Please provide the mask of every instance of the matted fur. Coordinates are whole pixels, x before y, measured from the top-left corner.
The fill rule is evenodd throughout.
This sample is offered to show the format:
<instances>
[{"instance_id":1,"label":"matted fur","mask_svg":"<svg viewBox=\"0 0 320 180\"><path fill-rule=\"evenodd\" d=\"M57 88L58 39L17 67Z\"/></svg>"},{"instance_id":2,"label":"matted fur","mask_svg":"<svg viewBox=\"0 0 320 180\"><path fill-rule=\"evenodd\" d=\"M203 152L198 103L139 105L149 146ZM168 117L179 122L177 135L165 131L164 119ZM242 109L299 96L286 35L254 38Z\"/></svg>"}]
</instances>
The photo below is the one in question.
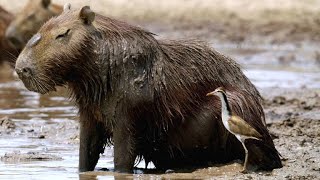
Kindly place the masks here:
<instances>
[{"instance_id":1,"label":"matted fur","mask_svg":"<svg viewBox=\"0 0 320 180\"><path fill-rule=\"evenodd\" d=\"M263 136L263 142L250 142L257 150L256 156L251 157L254 166L264 169L270 169L281 167L281 163L267 129L264 125L264 116L259 92L243 73L235 61L217 52L205 43L194 40L156 40L152 33L135 26L97 14L92 24L80 18L78 10L74 11L70 10L57 17L50 20L40 29L39 33L42 38L36 45L28 44L19 57L16 65L18 70L27 67L32 68L33 76L28 78L20 77L29 90L44 93L55 89L56 85L68 85L72 96L79 108L80 118L80 171L93 170L101 153L108 142L114 142L115 158L115 170L126 171L132 170L135 157L144 158L147 163L151 161L160 169L205 165L209 162L225 162L237 158L243 158L243 150L241 145L232 135L228 135L221 122L220 101L216 98L208 98L205 94L221 86L226 88L232 110L258 130Z\"/></svg>"}]
</instances>

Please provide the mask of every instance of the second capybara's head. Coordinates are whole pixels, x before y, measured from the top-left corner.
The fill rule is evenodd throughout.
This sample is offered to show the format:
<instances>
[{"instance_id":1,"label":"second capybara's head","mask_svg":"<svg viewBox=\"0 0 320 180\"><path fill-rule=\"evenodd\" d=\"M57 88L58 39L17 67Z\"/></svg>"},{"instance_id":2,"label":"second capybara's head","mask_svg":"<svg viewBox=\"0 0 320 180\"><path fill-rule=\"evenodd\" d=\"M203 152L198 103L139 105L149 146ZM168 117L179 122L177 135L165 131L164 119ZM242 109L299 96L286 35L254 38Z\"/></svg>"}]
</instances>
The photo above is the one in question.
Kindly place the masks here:
<instances>
[{"instance_id":1,"label":"second capybara's head","mask_svg":"<svg viewBox=\"0 0 320 180\"><path fill-rule=\"evenodd\" d=\"M43 24L52 17L57 15L62 12L62 7L52 4L50 0L29 0L26 6L17 14L15 18L10 24L6 32L6 37L16 48L21 50L32 36L36 33Z\"/></svg>"},{"instance_id":2,"label":"second capybara's head","mask_svg":"<svg viewBox=\"0 0 320 180\"><path fill-rule=\"evenodd\" d=\"M56 86L62 86L71 81L77 81L77 77L81 76L81 69L86 66L88 56L91 56L86 52L91 52L93 40L91 40L92 34L96 29L93 24L95 14L87 5L79 10L70 10L70 6L66 5L64 11L61 15L51 19L43 25L40 29L28 42L16 61L16 72L27 88L27 89L44 94L50 91L54 91Z\"/></svg>"}]
</instances>

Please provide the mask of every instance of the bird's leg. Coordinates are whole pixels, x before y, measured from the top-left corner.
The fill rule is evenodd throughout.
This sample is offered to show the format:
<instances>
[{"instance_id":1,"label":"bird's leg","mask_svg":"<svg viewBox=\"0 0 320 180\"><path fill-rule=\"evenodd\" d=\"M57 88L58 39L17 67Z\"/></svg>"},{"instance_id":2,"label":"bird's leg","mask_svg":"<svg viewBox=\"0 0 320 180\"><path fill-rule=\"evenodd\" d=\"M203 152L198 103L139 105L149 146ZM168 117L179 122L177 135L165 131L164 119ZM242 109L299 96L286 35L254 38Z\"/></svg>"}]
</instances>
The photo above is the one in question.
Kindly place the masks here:
<instances>
[{"instance_id":1,"label":"bird's leg","mask_svg":"<svg viewBox=\"0 0 320 180\"><path fill-rule=\"evenodd\" d=\"M221 147L224 149L226 149L228 137L229 137L229 133L226 129L222 130L224 131L223 134L222 138Z\"/></svg>"},{"instance_id":2,"label":"bird's leg","mask_svg":"<svg viewBox=\"0 0 320 180\"><path fill-rule=\"evenodd\" d=\"M245 173L247 172L247 168L248 156L248 151L244 143L244 142L243 140L242 144L244 148L245 152L245 161L243 166L243 170L240 172Z\"/></svg>"}]
</instances>

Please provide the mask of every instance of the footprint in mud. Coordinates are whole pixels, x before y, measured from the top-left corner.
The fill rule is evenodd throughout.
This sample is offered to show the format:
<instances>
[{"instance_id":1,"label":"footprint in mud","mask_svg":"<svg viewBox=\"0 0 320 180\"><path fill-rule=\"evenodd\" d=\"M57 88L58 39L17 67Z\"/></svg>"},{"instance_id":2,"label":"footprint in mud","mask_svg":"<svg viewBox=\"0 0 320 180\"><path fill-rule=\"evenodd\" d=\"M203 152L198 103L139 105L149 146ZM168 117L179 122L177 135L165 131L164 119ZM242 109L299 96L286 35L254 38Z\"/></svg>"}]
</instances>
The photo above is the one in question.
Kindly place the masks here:
<instances>
[{"instance_id":1,"label":"footprint in mud","mask_svg":"<svg viewBox=\"0 0 320 180\"><path fill-rule=\"evenodd\" d=\"M11 153L5 153L5 155L0 158L1 161L6 162L12 163L30 161L46 161L59 160L63 160L63 158L62 157L50 154L47 154L39 152L33 152L33 151L25 153L21 153L20 151L15 151Z\"/></svg>"},{"instance_id":2,"label":"footprint in mud","mask_svg":"<svg viewBox=\"0 0 320 180\"><path fill-rule=\"evenodd\" d=\"M7 116L6 116L0 119L0 128L3 129L7 129L5 130L11 129L15 129L16 127L15 123Z\"/></svg>"}]
</instances>

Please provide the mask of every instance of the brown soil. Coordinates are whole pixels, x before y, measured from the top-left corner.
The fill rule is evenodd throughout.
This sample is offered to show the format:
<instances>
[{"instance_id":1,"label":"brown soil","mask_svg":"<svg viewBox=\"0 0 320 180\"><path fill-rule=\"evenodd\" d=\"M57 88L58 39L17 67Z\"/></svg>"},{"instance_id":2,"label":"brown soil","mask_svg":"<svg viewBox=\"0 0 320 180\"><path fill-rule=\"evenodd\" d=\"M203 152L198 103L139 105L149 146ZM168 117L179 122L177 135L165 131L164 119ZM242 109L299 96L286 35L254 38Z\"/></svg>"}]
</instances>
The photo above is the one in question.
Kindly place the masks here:
<instances>
[{"instance_id":1,"label":"brown soil","mask_svg":"<svg viewBox=\"0 0 320 180\"><path fill-rule=\"evenodd\" d=\"M5 162L16 163L24 161L43 161L58 160L62 160L62 158L54 155L41 153L42 152L29 152L24 154L18 151L17 151L10 153L6 153L5 155L0 158L0 160Z\"/></svg>"}]
</instances>

